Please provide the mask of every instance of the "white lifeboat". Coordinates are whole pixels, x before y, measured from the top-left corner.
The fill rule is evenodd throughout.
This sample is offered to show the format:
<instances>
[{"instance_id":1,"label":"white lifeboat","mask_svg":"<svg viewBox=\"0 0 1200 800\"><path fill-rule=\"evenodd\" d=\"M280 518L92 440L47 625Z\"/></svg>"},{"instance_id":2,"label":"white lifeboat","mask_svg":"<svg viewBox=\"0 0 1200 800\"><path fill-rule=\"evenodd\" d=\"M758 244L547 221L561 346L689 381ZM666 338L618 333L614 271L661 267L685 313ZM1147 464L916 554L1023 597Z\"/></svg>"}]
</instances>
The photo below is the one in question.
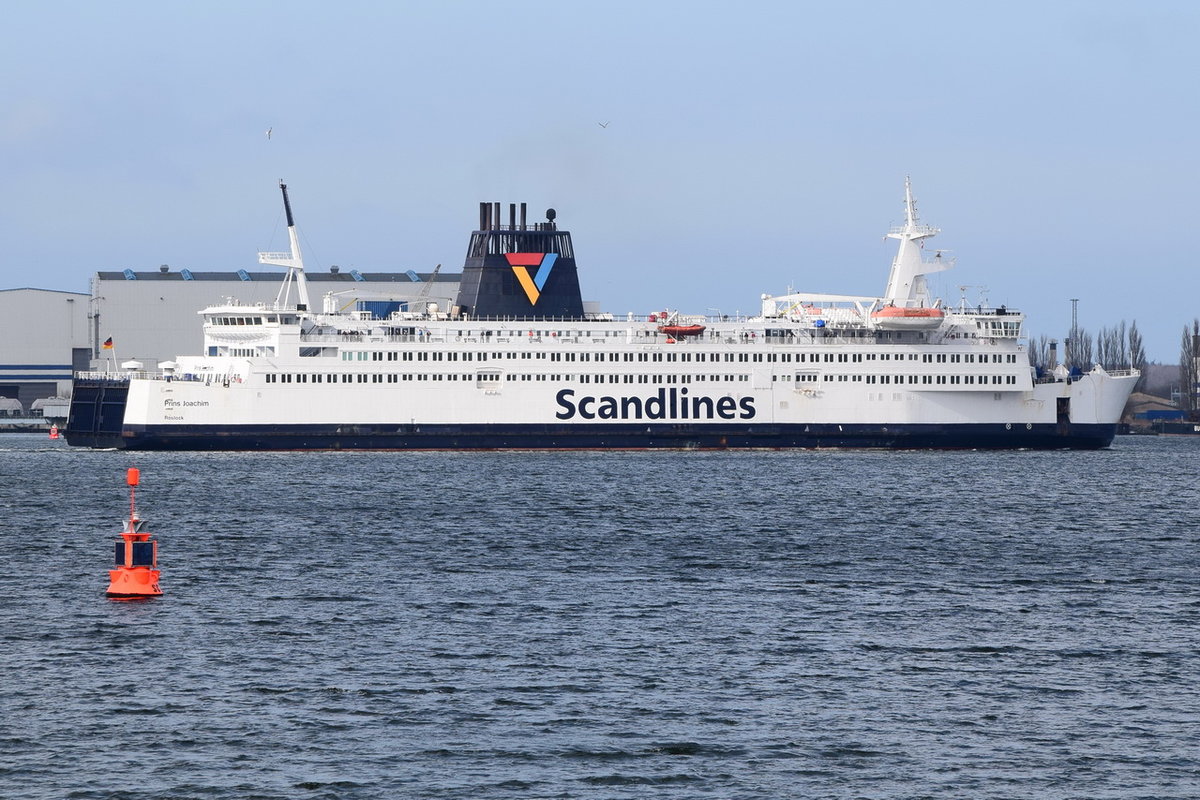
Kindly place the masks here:
<instances>
[{"instance_id":1,"label":"white lifeboat","mask_svg":"<svg viewBox=\"0 0 1200 800\"><path fill-rule=\"evenodd\" d=\"M878 328L886 330L930 330L940 326L945 317L945 313L939 308L922 307L918 308L910 308L888 305L871 313L871 319Z\"/></svg>"}]
</instances>

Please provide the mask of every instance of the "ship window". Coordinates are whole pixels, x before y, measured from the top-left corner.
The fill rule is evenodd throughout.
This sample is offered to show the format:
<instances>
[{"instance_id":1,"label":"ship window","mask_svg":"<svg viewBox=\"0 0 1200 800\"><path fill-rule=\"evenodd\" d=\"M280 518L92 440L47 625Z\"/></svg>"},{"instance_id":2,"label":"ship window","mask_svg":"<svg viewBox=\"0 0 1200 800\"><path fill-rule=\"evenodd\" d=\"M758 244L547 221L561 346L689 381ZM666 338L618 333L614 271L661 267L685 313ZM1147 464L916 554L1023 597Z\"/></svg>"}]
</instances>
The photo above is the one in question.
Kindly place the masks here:
<instances>
[{"instance_id":1,"label":"ship window","mask_svg":"<svg viewBox=\"0 0 1200 800\"><path fill-rule=\"evenodd\" d=\"M937 354L936 359L937 363L946 363L946 354Z\"/></svg>"},{"instance_id":2,"label":"ship window","mask_svg":"<svg viewBox=\"0 0 1200 800\"><path fill-rule=\"evenodd\" d=\"M387 361L398 361L398 353L393 351L387 353Z\"/></svg>"},{"instance_id":3,"label":"ship window","mask_svg":"<svg viewBox=\"0 0 1200 800\"><path fill-rule=\"evenodd\" d=\"M634 354L630 353L623 353L623 361L628 362L632 362L634 359Z\"/></svg>"},{"instance_id":4,"label":"ship window","mask_svg":"<svg viewBox=\"0 0 1200 800\"><path fill-rule=\"evenodd\" d=\"M653 353L651 360L655 362L661 362L663 359L663 353Z\"/></svg>"},{"instance_id":5,"label":"ship window","mask_svg":"<svg viewBox=\"0 0 1200 800\"><path fill-rule=\"evenodd\" d=\"M867 354L866 356L866 360L871 361L876 359L876 354L872 353L873 354Z\"/></svg>"},{"instance_id":6,"label":"ship window","mask_svg":"<svg viewBox=\"0 0 1200 800\"><path fill-rule=\"evenodd\" d=\"M628 374L623 376L623 383L634 383L634 376Z\"/></svg>"},{"instance_id":7,"label":"ship window","mask_svg":"<svg viewBox=\"0 0 1200 800\"><path fill-rule=\"evenodd\" d=\"M671 362L677 361L676 360L676 354L674 353L668 353L666 356L666 361Z\"/></svg>"},{"instance_id":8,"label":"ship window","mask_svg":"<svg viewBox=\"0 0 1200 800\"><path fill-rule=\"evenodd\" d=\"M413 361L413 352L403 352L401 360L406 361Z\"/></svg>"},{"instance_id":9,"label":"ship window","mask_svg":"<svg viewBox=\"0 0 1200 800\"><path fill-rule=\"evenodd\" d=\"M738 375L738 380L742 382L746 382L749 380L749 376L745 374L742 374Z\"/></svg>"},{"instance_id":10,"label":"ship window","mask_svg":"<svg viewBox=\"0 0 1200 800\"><path fill-rule=\"evenodd\" d=\"M371 353L371 361L382 361L384 354L381 352L376 351Z\"/></svg>"},{"instance_id":11,"label":"ship window","mask_svg":"<svg viewBox=\"0 0 1200 800\"><path fill-rule=\"evenodd\" d=\"M411 373L403 373L402 376L402 380L406 381L410 381L414 378L413 377Z\"/></svg>"},{"instance_id":12,"label":"ship window","mask_svg":"<svg viewBox=\"0 0 1200 800\"><path fill-rule=\"evenodd\" d=\"M347 373L342 375L342 383L349 383L353 381L353 376Z\"/></svg>"},{"instance_id":13,"label":"ship window","mask_svg":"<svg viewBox=\"0 0 1200 800\"><path fill-rule=\"evenodd\" d=\"M753 354L753 361L760 364L763 360L763 354L759 353L755 353L757 354Z\"/></svg>"},{"instance_id":14,"label":"ship window","mask_svg":"<svg viewBox=\"0 0 1200 800\"><path fill-rule=\"evenodd\" d=\"M292 376L289 374L281 374L281 383L292 383Z\"/></svg>"},{"instance_id":15,"label":"ship window","mask_svg":"<svg viewBox=\"0 0 1200 800\"><path fill-rule=\"evenodd\" d=\"M742 353L738 353L737 358L738 362L748 362L748 354Z\"/></svg>"},{"instance_id":16,"label":"ship window","mask_svg":"<svg viewBox=\"0 0 1200 800\"><path fill-rule=\"evenodd\" d=\"M330 383L337 383L337 374L327 374L327 381Z\"/></svg>"},{"instance_id":17,"label":"ship window","mask_svg":"<svg viewBox=\"0 0 1200 800\"><path fill-rule=\"evenodd\" d=\"M392 374L388 374L387 379L387 383L398 383L398 376L393 373Z\"/></svg>"},{"instance_id":18,"label":"ship window","mask_svg":"<svg viewBox=\"0 0 1200 800\"><path fill-rule=\"evenodd\" d=\"M367 374L359 374L357 377L357 383L363 383L367 382Z\"/></svg>"},{"instance_id":19,"label":"ship window","mask_svg":"<svg viewBox=\"0 0 1200 800\"><path fill-rule=\"evenodd\" d=\"M950 384L959 384L961 379L960 380L960 376L952 375L950 378Z\"/></svg>"},{"instance_id":20,"label":"ship window","mask_svg":"<svg viewBox=\"0 0 1200 800\"><path fill-rule=\"evenodd\" d=\"M267 374L263 377L265 377L265 383L276 383L277 376L273 374Z\"/></svg>"}]
</instances>

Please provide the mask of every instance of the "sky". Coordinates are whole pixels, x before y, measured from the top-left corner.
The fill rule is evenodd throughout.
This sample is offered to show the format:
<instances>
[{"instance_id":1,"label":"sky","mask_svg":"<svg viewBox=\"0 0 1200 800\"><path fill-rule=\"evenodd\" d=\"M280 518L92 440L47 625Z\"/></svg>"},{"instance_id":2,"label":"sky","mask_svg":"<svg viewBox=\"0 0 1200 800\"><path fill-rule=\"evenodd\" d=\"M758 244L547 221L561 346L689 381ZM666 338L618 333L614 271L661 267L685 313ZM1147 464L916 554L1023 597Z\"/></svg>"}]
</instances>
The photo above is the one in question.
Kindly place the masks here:
<instances>
[{"instance_id":1,"label":"sky","mask_svg":"<svg viewBox=\"0 0 1200 800\"><path fill-rule=\"evenodd\" d=\"M1200 207L1199 2L1124 2L681 2L495 2L74 2L9 4L0 66L0 288L33 287L85 292L98 270L257 268L257 251L287 248L277 184L286 179L309 269L459 271L481 201L528 203L532 220L555 207L559 227L572 231L584 296L612 312L754 313L762 295L798 291L870 295L882 294L896 244L882 235L903 219L903 184L910 175L922 222L943 229L926 247L948 251L958 265L930 280L936 294L1022 310L1029 334L1061 338L1070 330L1073 298L1086 331L1136 322L1151 361L1178 363L1181 330L1200 314L1194 232Z\"/></svg>"}]
</instances>

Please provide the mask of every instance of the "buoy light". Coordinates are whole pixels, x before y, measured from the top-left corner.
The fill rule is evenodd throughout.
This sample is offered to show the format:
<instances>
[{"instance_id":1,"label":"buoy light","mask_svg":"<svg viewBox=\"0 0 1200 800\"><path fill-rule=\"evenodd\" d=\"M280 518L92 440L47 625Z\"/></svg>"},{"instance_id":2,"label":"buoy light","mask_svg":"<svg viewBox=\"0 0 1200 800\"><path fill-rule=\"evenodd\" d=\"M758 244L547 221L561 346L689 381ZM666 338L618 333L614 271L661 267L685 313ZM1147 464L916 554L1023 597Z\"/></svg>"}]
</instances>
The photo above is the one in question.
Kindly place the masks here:
<instances>
[{"instance_id":1,"label":"buoy light","mask_svg":"<svg viewBox=\"0 0 1200 800\"><path fill-rule=\"evenodd\" d=\"M115 599L135 599L162 595L159 583L160 572L157 567L157 542L151 539L151 534L143 529L144 522L137 516L135 492L140 480L140 471L136 468L128 468L126 477L130 492L130 514L125 529L120 532L121 539L115 542L114 569L109 571L110 582L106 595Z\"/></svg>"}]
</instances>

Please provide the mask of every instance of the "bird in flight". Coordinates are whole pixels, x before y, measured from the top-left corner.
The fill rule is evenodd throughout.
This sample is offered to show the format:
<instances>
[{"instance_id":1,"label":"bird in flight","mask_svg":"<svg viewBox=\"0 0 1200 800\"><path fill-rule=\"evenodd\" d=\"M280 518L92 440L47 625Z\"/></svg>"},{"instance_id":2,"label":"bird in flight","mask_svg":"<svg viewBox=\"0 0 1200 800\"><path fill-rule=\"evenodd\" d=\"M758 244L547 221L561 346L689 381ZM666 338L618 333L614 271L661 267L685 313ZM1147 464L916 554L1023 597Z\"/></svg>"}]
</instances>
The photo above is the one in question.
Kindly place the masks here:
<instances>
[{"instance_id":1,"label":"bird in flight","mask_svg":"<svg viewBox=\"0 0 1200 800\"><path fill-rule=\"evenodd\" d=\"M267 139L270 140L271 138L273 127L269 127L266 131L265 134Z\"/></svg>"},{"instance_id":2,"label":"bird in flight","mask_svg":"<svg viewBox=\"0 0 1200 800\"><path fill-rule=\"evenodd\" d=\"M607 128L610 123L608 122L598 122L599 126L602 128Z\"/></svg>"}]
</instances>

